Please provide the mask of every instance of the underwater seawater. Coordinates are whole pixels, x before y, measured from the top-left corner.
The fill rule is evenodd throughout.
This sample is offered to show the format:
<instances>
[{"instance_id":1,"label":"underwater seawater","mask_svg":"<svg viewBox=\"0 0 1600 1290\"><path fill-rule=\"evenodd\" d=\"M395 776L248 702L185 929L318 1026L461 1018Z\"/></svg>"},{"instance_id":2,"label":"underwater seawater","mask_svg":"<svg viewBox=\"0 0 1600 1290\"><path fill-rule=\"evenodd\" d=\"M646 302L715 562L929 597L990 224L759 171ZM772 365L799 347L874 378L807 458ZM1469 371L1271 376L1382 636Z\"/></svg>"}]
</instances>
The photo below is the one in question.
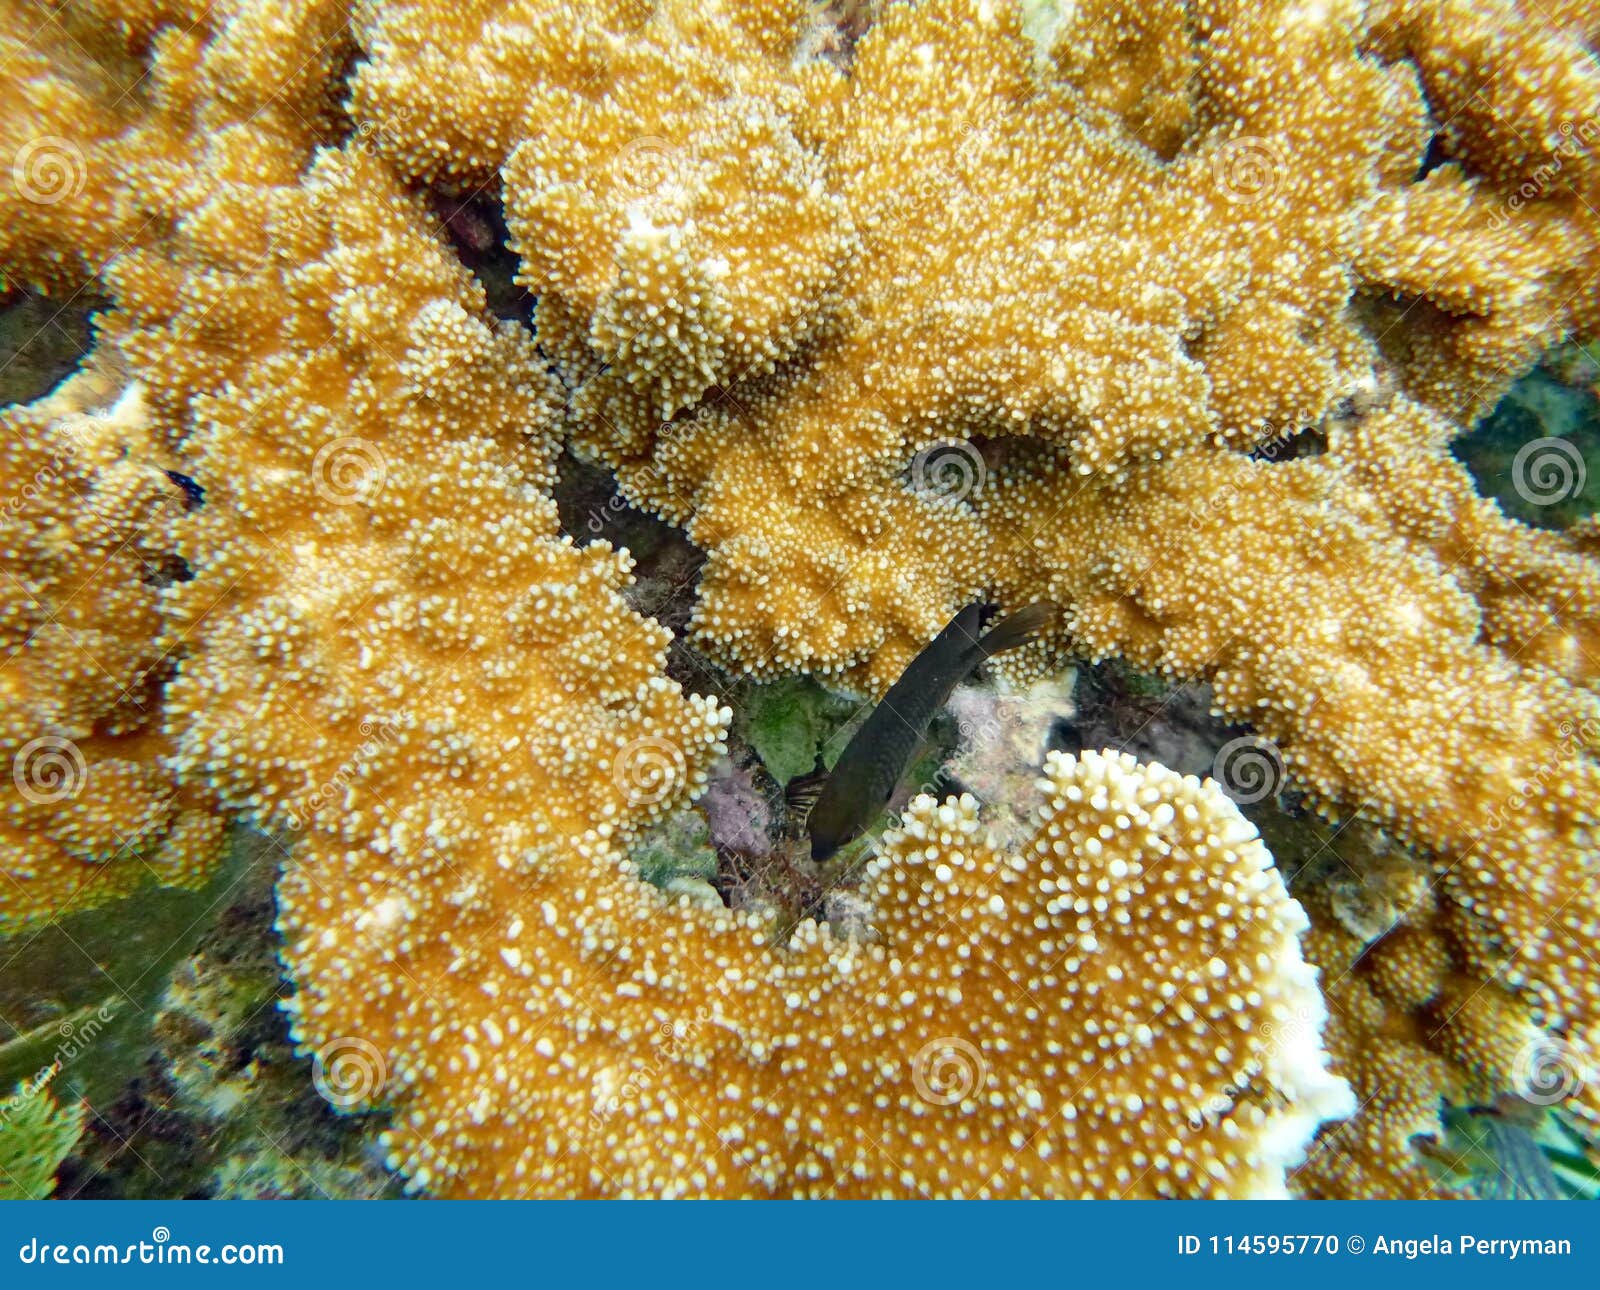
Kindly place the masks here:
<instances>
[{"instance_id":1,"label":"underwater seawater","mask_svg":"<svg viewBox=\"0 0 1600 1290\"><path fill-rule=\"evenodd\" d=\"M1546 1198L1600 1198L1600 17L1585 3L1445 0L0 0L0 1100L0 1198Z\"/></svg>"}]
</instances>

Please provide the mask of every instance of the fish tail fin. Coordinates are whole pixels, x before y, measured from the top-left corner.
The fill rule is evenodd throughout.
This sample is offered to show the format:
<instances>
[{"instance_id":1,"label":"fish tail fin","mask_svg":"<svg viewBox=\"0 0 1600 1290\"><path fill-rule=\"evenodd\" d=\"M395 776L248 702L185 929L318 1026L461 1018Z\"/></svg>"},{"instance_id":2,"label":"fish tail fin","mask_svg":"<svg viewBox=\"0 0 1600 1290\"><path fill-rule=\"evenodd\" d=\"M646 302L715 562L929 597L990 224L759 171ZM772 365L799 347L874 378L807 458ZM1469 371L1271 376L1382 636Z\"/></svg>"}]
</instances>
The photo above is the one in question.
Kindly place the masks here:
<instances>
[{"instance_id":1,"label":"fish tail fin","mask_svg":"<svg viewBox=\"0 0 1600 1290\"><path fill-rule=\"evenodd\" d=\"M1008 616L982 637L978 644L978 655L980 661L1031 642L1059 624L1061 617L1061 607L1052 601L1040 601L1029 605Z\"/></svg>"}]
</instances>

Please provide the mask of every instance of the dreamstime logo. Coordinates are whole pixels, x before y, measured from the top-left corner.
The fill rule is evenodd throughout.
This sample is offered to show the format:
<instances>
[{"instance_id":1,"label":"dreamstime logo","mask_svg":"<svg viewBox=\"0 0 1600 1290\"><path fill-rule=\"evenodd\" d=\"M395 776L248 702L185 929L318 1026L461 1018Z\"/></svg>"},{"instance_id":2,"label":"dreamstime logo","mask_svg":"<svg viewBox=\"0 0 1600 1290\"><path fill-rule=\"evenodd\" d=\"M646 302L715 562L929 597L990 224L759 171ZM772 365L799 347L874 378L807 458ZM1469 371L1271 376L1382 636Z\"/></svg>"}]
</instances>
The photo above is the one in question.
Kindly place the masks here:
<instances>
[{"instance_id":1,"label":"dreamstime logo","mask_svg":"<svg viewBox=\"0 0 1600 1290\"><path fill-rule=\"evenodd\" d=\"M51 805L77 796L87 780L87 765L81 750L70 740L54 736L42 736L27 742L14 756L12 766L13 784L24 799L36 805Z\"/></svg>"},{"instance_id":2,"label":"dreamstime logo","mask_svg":"<svg viewBox=\"0 0 1600 1290\"><path fill-rule=\"evenodd\" d=\"M1244 805L1256 803L1279 792L1285 777L1285 769L1281 753L1272 741L1255 736L1242 736L1226 743L1217 753L1212 770L1212 776L1235 802Z\"/></svg>"},{"instance_id":3,"label":"dreamstime logo","mask_svg":"<svg viewBox=\"0 0 1600 1290\"><path fill-rule=\"evenodd\" d=\"M338 1111L350 1111L376 1100L381 1094L387 1082L387 1067L383 1055L375 1045L360 1037L346 1036L332 1039L318 1049L313 1058L313 1082L317 1092Z\"/></svg>"},{"instance_id":4,"label":"dreamstime logo","mask_svg":"<svg viewBox=\"0 0 1600 1290\"><path fill-rule=\"evenodd\" d=\"M962 121L959 126L960 140L954 153L954 181L965 187L970 187L969 178L981 171L988 156L996 146L993 137L993 121L977 125L970 121Z\"/></svg>"},{"instance_id":5,"label":"dreamstime logo","mask_svg":"<svg viewBox=\"0 0 1600 1290\"><path fill-rule=\"evenodd\" d=\"M685 1061L697 1034L712 1018L713 1012L702 1004L691 1019L668 1019L659 1023L657 1043L651 1044L641 1066L631 1070L621 1078L616 1067L603 1068L596 1073L592 1086L590 1125L597 1128L624 1106L638 1101L671 1065ZM719 985L719 992L726 994L726 985Z\"/></svg>"},{"instance_id":6,"label":"dreamstime logo","mask_svg":"<svg viewBox=\"0 0 1600 1290\"><path fill-rule=\"evenodd\" d=\"M982 455L970 442L958 441L931 445L915 454L911 464L910 477L913 491L938 503L953 506L981 492L986 481L987 471Z\"/></svg>"},{"instance_id":7,"label":"dreamstime logo","mask_svg":"<svg viewBox=\"0 0 1600 1290\"><path fill-rule=\"evenodd\" d=\"M1284 165L1283 159L1276 145L1269 140L1256 136L1241 136L1224 142L1211 157L1212 170L1224 197L1232 204L1247 204L1270 199L1278 188Z\"/></svg>"},{"instance_id":8,"label":"dreamstime logo","mask_svg":"<svg viewBox=\"0 0 1600 1290\"><path fill-rule=\"evenodd\" d=\"M57 1033L61 1041L48 1060L31 1079L21 1082L10 1096L0 1101L0 1126L4 1125L78 1056L84 1053L116 1015L117 1008L110 1004L102 1004L94 1014L81 1021L66 1018L57 1024Z\"/></svg>"},{"instance_id":9,"label":"dreamstime logo","mask_svg":"<svg viewBox=\"0 0 1600 1290\"><path fill-rule=\"evenodd\" d=\"M1544 506L1555 504L1577 495L1584 487L1586 479L1586 466L1580 451L1569 441L1553 437L1545 437L1527 443L1517 452L1512 465L1512 482L1516 494L1531 505Z\"/></svg>"},{"instance_id":10,"label":"dreamstime logo","mask_svg":"<svg viewBox=\"0 0 1600 1290\"><path fill-rule=\"evenodd\" d=\"M647 135L632 140L616 153L611 162L611 168L616 182L623 191L635 197L644 197L656 192L669 176L674 166L675 147L663 138Z\"/></svg>"},{"instance_id":11,"label":"dreamstime logo","mask_svg":"<svg viewBox=\"0 0 1600 1290\"><path fill-rule=\"evenodd\" d=\"M612 779L632 806L649 806L661 802L685 782L687 766L683 752L677 745L666 739L652 736L636 740L623 747L613 761Z\"/></svg>"},{"instance_id":12,"label":"dreamstime logo","mask_svg":"<svg viewBox=\"0 0 1600 1290\"><path fill-rule=\"evenodd\" d=\"M923 1046L914 1057L911 1070L913 1086L919 1098L932 1105L947 1106L962 1102L982 1086L987 1077L987 1064L976 1046L962 1038L946 1037L931 1041Z\"/></svg>"},{"instance_id":13,"label":"dreamstime logo","mask_svg":"<svg viewBox=\"0 0 1600 1290\"><path fill-rule=\"evenodd\" d=\"M364 740L345 761L341 763L332 776L317 786L303 801L295 803L289 812L286 823L289 828L297 831L305 826L307 821L329 803L346 797L352 781L385 750L398 744L402 733L392 721L375 723L369 719L359 722L359 731Z\"/></svg>"},{"instance_id":14,"label":"dreamstime logo","mask_svg":"<svg viewBox=\"0 0 1600 1290\"><path fill-rule=\"evenodd\" d=\"M323 445L315 455L311 469L314 489L324 500L339 506L371 502L381 489L386 477L386 460L378 446L366 439L348 436L335 439Z\"/></svg>"},{"instance_id":15,"label":"dreamstime logo","mask_svg":"<svg viewBox=\"0 0 1600 1290\"><path fill-rule=\"evenodd\" d=\"M961 743L969 748L978 748L987 746L1000 735L1002 727L999 718L993 714L981 717L973 716L962 716L957 723L957 731Z\"/></svg>"},{"instance_id":16,"label":"dreamstime logo","mask_svg":"<svg viewBox=\"0 0 1600 1290\"><path fill-rule=\"evenodd\" d=\"M87 181L87 165L82 151L71 141L58 136L44 136L25 143L14 155L11 171L13 184L18 193L24 200L37 205L51 205L75 197L81 193Z\"/></svg>"},{"instance_id":17,"label":"dreamstime logo","mask_svg":"<svg viewBox=\"0 0 1600 1290\"><path fill-rule=\"evenodd\" d=\"M1577 724L1566 718L1558 722L1557 731L1560 741L1555 755L1544 760L1528 775L1515 781L1514 790L1491 812L1484 831L1497 832L1506 822L1506 813L1521 813L1532 800L1559 788L1562 780L1571 770L1574 763L1593 756L1596 749L1600 747L1600 720L1590 717Z\"/></svg>"},{"instance_id":18,"label":"dreamstime logo","mask_svg":"<svg viewBox=\"0 0 1600 1290\"><path fill-rule=\"evenodd\" d=\"M1309 1044L1315 1047L1320 1021L1309 1007L1303 1006L1285 1018L1269 1019L1261 1024L1259 1031L1263 1047L1263 1060L1270 1058L1282 1059L1287 1055L1304 1049Z\"/></svg>"},{"instance_id":19,"label":"dreamstime logo","mask_svg":"<svg viewBox=\"0 0 1600 1290\"><path fill-rule=\"evenodd\" d=\"M1561 139L1549 152L1548 156L1490 215L1488 223L1491 230L1498 232L1508 221L1528 204L1546 196L1569 161L1578 161L1590 155L1592 146L1600 137L1600 117L1590 117L1577 124L1567 119L1556 126Z\"/></svg>"},{"instance_id":20,"label":"dreamstime logo","mask_svg":"<svg viewBox=\"0 0 1600 1290\"><path fill-rule=\"evenodd\" d=\"M1513 1064L1515 1090L1525 1101L1542 1106L1549 1106L1574 1096L1593 1076L1584 1054L1576 1047L1565 1040L1548 1036L1541 1036L1520 1048Z\"/></svg>"},{"instance_id":21,"label":"dreamstime logo","mask_svg":"<svg viewBox=\"0 0 1600 1290\"><path fill-rule=\"evenodd\" d=\"M1256 1030L1261 1044L1250 1060L1269 1069L1276 1065L1296 1065L1308 1047L1319 1048L1321 1019L1311 1008L1302 1006L1287 1016L1264 1020ZM1247 1081L1244 1085L1228 1082L1208 1095L1197 1105L1188 1110L1186 1118L1191 1129L1197 1132L1220 1123L1240 1101L1251 1093Z\"/></svg>"},{"instance_id":22,"label":"dreamstime logo","mask_svg":"<svg viewBox=\"0 0 1600 1290\"><path fill-rule=\"evenodd\" d=\"M412 112L407 108L402 106L396 108L381 120L363 119L356 124L355 134L351 142L369 155L376 153L379 149L393 141L397 128L409 122Z\"/></svg>"}]
</instances>

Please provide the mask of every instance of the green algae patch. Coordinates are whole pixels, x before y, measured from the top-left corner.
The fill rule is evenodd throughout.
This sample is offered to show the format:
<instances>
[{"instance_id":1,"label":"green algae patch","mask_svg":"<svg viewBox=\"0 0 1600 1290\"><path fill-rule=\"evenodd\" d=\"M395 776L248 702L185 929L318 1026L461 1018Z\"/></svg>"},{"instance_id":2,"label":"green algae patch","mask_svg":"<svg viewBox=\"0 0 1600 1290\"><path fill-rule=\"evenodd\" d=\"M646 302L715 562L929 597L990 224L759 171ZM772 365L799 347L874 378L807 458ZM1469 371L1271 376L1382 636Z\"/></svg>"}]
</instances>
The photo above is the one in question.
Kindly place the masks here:
<instances>
[{"instance_id":1,"label":"green algae patch","mask_svg":"<svg viewBox=\"0 0 1600 1290\"><path fill-rule=\"evenodd\" d=\"M685 881L709 882L716 877L718 861L711 844L706 819L694 808L685 808L674 813L649 830L630 847L629 855L644 881L662 890L675 890L675 884Z\"/></svg>"},{"instance_id":2,"label":"green algae patch","mask_svg":"<svg viewBox=\"0 0 1600 1290\"><path fill-rule=\"evenodd\" d=\"M71 1153L83 1131L87 1108L80 1102L59 1103L50 1088L57 1070L48 1067L37 1079L19 1083L11 1096L0 1103L0 1200L36 1200L49 1198L55 1191L57 1173L63 1160Z\"/></svg>"},{"instance_id":3,"label":"green algae patch","mask_svg":"<svg viewBox=\"0 0 1600 1290\"><path fill-rule=\"evenodd\" d=\"M1516 382L1497 407L1479 425L1452 445L1452 451L1472 472L1482 494L1494 499L1506 514L1536 527L1562 530L1600 508L1600 356L1575 344L1556 351L1539 367Z\"/></svg>"},{"instance_id":4,"label":"green algae patch","mask_svg":"<svg viewBox=\"0 0 1600 1290\"><path fill-rule=\"evenodd\" d=\"M786 786L790 780L813 769L820 751L826 766L831 769L849 740L845 728L860 706L807 678L785 678L765 684L750 686L742 696L740 729L778 786Z\"/></svg>"},{"instance_id":5,"label":"green algae patch","mask_svg":"<svg viewBox=\"0 0 1600 1290\"><path fill-rule=\"evenodd\" d=\"M150 1021L174 967L188 955L221 911L251 849L271 844L241 831L230 841L228 857L202 890L148 887L99 908L71 914L0 939L0 1086L38 1079L40 1071L60 1067L53 1087L59 1096L86 1100L96 1108L110 1101L139 1069L148 1049Z\"/></svg>"}]
</instances>

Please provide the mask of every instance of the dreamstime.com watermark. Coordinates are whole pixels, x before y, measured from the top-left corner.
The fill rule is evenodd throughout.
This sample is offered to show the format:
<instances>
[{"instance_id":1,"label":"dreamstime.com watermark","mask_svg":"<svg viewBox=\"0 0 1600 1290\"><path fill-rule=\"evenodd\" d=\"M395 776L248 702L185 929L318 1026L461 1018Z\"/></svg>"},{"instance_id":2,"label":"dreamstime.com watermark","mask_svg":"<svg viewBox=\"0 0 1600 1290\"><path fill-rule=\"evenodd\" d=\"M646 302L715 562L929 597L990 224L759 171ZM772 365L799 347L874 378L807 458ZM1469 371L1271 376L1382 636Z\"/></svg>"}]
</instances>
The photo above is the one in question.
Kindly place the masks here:
<instances>
[{"instance_id":1,"label":"dreamstime.com watermark","mask_svg":"<svg viewBox=\"0 0 1600 1290\"><path fill-rule=\"evenodd\" d=\"M1523 444L1512 462L1511 478L1514 491L1525 503L1541 507L1559 504L1580 494L1586 485L1586 464L1580 450L1569 441L1556 437L1545 437Z\"/></svg>"},{"instance_id":2,"label":"dreamstime.com watermark","mask_svg":"<svg viewBox=\"0 0 1600 1290\"><path fill-rule=\"evenodd\" d=\"M673 741L658 736L648 736L632 741L619 750L610 765L613 782L631 807L646 807L661 803L687 782L688 766L683 750Z\"/></svg>"},{"instance_id":3,"label":"dreamstime.com watermark","mask_svg":"<svg viewBox=\"0 0 1600 1290\"><path fill-rule=\"evenodd\" d=\"M1484 832L1495 833L1505 826L1508 816L1519 816L1533 799L1543 797L1551 791L1552 784L1563 778L1571 766L1583 758L1592 756L1600 746L1600 720L1587 718L1577 723L1565 718L1557 726L1559 740L1555 754L1542 762L1528 775L1518 780L1512 792L1500 803L1491 810Z\"/></svg>"},{"instance_id":4,"label":"dreamstime.com watermark","mask_svg":"<svg viewBox=\"0 0 1600 1290\"><path fill-rule=\"evenodd\" d=\"M656 195L675 173L699 162L696 149L683 147L659 136L645 135L631 140L610 159L609 169L613 182L625 197L639 199Z\"/></svg>"},{"instance_id":5,"label":"dreamstime.com watermark","mask_svg":"<svg viewBox=\"0 0 1600 1290\"><path fill-rule=\"evenodd\" d=\"M1251 204L1273 200L1286 172L1286 163L1281 146L1275 141L1260 136L1240 135L1223 142L1211 156L1211 166L1220 194L1231 204Z\"/></svg>"},{"instance_id":6,"label":"dreamstime.com watermark","mask_svg":"<svg viewBox=\"0 0 1600 1290\"><path fill-rule=\"evenodd\" d=\"M30 140L17 150L12 157L10 173L13 188L24 201L34 205L53 205L76 197L83 192L89 176L85 155L74 142L59 136L42 136Z\"/></svg>"},{"instance_id":7,"label":"dreamstime.com watermark","mask_svg":"<svg viewBox=\"0 0 1600 1290\"><path fill-rule=\"evenodd\" d=\"M620 1111L638 1106L652 1087L666 1081L668 1068L680 1068L692 1061L707 1026L719 1024L719 1010L708 1004L699 1004L691 1017L668 1018L660 1023L656 1042L651 1044L640 1062L625 1071L610 1067L597 1073L592 1088L588 1124L591 1129L599 1130ZM728 977L718 977L714 989L719 998L728 998L731 989Z\"/></svg>"},{"instance_id":8,"label":"dreamstime.com watermark","mask_svg":"<svg viewBox=\"0 0 1600 1290\"><path fill-rule=\"evenodd\" d=\"M381 1098L388 1081L388 1067L383 1053L371 1042L360 1036L341 1036L328 1040L313 1054L313 1084L320 1096L337 1111L348 1113L365 1110Z\"/></svg>"},{"instance_id":9,"label":"dreamstime.com watermark","mask_svg":"<svg viewBox=\"0 0 1600 1290\"><path fill-rule=\"evenodd\" d=\"M1592 144L1600 141L1600 118L1591 117L1580 123L1562 121L1557 128L1562 140L1550 151L1550 159L1543 163L1519 185L1489 217L1488 225L1491 230L1498 232L1526 205L1545 196L1568 163L1588 155Z\"/></svg>"},{"instance_id":10,"label":"dreamstime.com watermark","mask_svg":"<svg viewBox=\"0 0 1600 1290\"><path fill-rule=\"evenodd\" d=\"M929 1105L938 1106L958 1105L981 1092L988 1080L988 1063L976 1045L961 1037L947 1036L929 1041L918 1050L911 1063L911 1080L917 1097Z\"/></svg>"},{"instance_id":11,"label":"dreamstime.com watermark","mask_svg":"<svg viewBox=\"0 0 1600 1290\"><path fill-rule=\"evenodd\" d=\"M1219 749L1213 762L1212 777L1235 803L1242 805L1254 804L1281 792L1286 778L1286 769L1282 753L1271 740L1259 736L1247 735L1230 740Z\"/></svg>"},{"instance_id":12,"label":"dreamstime.com watermark","mask_svg":"<svg viewBox=\"0 0 1600 1290\"><path fill-rule=\"evenodd\" d=\"M41 1241L36 1235L18 1248L18 1261L25 1265L89 1265L122 1266L138 1264L170 1266L200 1264L233 1265L284 1265L285 1249L280 1243L225 1243L219 1246L173 1242L169 1228L159 1224L152 1231L149 1239L125 1244Z\"/></svg>"},{"instance_id":13,"label":"dreamstime.com watermark","mask_svg":"<svg viewBox=\"0 0 1600 1290\"><path fill-rule=\"evenodd\" d=\"M1307 1006L1302 1006L1289 1015L1264 1021L1255 1030L1256 1040L1250 1051L1251 1065L1271 1073L1285 1067L1298 1065L1306 1053L1321 1050L1324 1017ZM1206 1097L1202 1103L1188 1112L1188 1122L1191 1129L1198 1132L1217 1124L1227 1117L1250 1090L1246 1084L1236 1084L1230 1081Z\"/></svg>"},{"instance_id":14,"label":"dreamstime.com watermark","mask_svg":"<svg viewBox=\"0 0 1600 1290\"><path fill-rule=\"evenodd\" d=\"M19 489L5 498L5 509L12 515L38 504L52 492L71 485L66 482L74 472L73 464L89 438L87 431L88 419L68 417L56 421L49 438L38 445L47 451L44 463L36 468Z\"/></svg>"},{"instance_id":15,"label":"dreamstime.com watermark","mask_svg":"<svg viewBox=\"0 0 1600 1290\"><path fill-rule=\"evenodd\" d=\"M674 439L689 434L697 427L715 424L724 416L730 404L727 400L703 404L692 415L676 420L664 420L658 426L656 436L657 454ZM686 514L694 509L678 492L665 472L655 464L646 462L630 470L631 492L635 496L670 495L674 506ZM604 532L608 520L614 521L632 505L619 489L613 489L601 505L590 509L586 519L586 526L591 536L598 537Z\"/></svg>"},{"instance_id":16,"label":"dreamstime.com watermark","mask_svg":"<svg viewBox=\"0 0 1600 1290\"><path fill-rule=\"evenodd\" d=\"M320 498L332 505L374 504L382 489L388 473L387 459L379 447L369 440L354 436L344 436L325 443L315 455L311 468L313 488Z\"/></svg>"},{"instance_id":17,"label":"dreamstime.com watermark","mask_svg":"<svg viewBox=\"0 0 1600 1290\"><path fill-rule=\"evenodd\" d=\"M329 779L318 785L301 801L294 804L287 819L287 828L298 832L324 807L337 800L342 802L346 797L351 781L387 749L398 746L401 730L391 722L362 721L358 728L364 740L340 765Z\"/></svg>"},{"instance_id":18,"label":"dreamstime.com watermark","mask_svg":"<svg viewBox=\"0 0 1600 1290\"><path fill-rule=\"evenodd\" d=\"M40 736L26 743L13 756L11 769L13 786L22 798L36 806L47 806L77 797L87 781L88 767L84 755L72 740L56 736Z\"/></svg>"},{"instance_id":19,"label":"dreamstime.com watermark","mask_svg":"<svg viewBox=\"0 0 1600 1290\"><path fill-rule=\"evenodd\" d=\"M1596 1074L1584 1051L1561 1037L1541 1036L1521 1047L1513 1062L1515 1092L1525 1101L1542 1106L1554 1105L1574 1097L1585 1087L1595 1082Z\"/></svg>"},{"instance_id":20,"label":"dreamstime.com watermark","mask_svg":"<svg viewBox=\"0 0 1600 1290\"><path fill-rule=\"evenodd\" d=\"M979 450L968 441L948 441L931 445L916 453L910 465L910 485L912 492L936 504L954 506L982 493L987 479L987 466Z\"/></svg>"}]
</instances>

